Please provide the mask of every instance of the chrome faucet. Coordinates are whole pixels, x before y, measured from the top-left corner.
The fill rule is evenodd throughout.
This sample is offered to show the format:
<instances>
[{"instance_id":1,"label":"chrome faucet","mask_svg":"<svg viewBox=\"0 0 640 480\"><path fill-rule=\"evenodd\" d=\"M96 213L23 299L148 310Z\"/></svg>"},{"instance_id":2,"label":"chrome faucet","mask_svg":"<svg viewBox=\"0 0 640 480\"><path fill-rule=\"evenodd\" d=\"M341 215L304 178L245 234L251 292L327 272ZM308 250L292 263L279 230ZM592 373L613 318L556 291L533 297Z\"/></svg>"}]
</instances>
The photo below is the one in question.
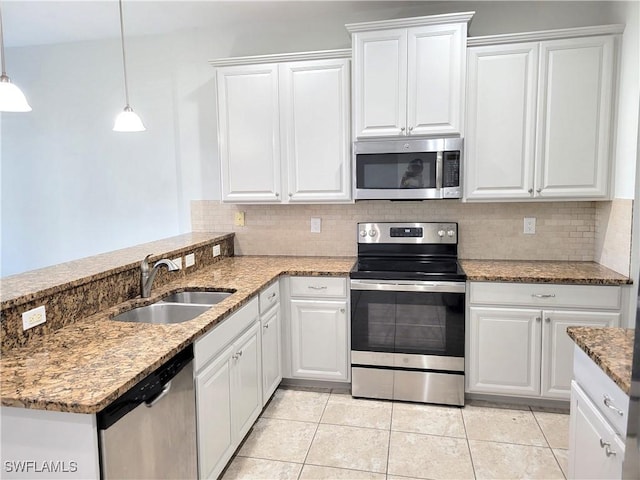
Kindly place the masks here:
<instances>
[{"instance_id":1,"label":"chrome faucet","mask_svg":"<svg viewBox=\"0 0 640 480\"><path fill-rule=\"evenodd\" d=\"M159 267L163 265L167 267L168 271L176 271L180 269L174 262L168 259L162 259L156 262L151 269L149 265L148 260L151 255L149 253L141 262L140 269L141 267L141 297L146 298L150 296L151 288Z\"/></svg>"}]
</instances>

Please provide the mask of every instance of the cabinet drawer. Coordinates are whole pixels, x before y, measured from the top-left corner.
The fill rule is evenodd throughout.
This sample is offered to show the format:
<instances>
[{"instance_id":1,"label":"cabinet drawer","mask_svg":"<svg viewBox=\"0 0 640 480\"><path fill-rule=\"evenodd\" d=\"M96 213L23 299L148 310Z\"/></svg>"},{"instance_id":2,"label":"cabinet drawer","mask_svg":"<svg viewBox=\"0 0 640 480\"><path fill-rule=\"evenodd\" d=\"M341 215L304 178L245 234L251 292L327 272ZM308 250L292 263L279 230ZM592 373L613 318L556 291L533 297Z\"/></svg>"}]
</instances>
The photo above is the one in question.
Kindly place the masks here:
<instances>
[{"instance_id":1,"label":"cabinet drawer","mask_svg":"<svg viewBox=\"0 0 640 480\"><path fill-rule=\"evenodd\" d=\"M532 306L542 308L559 307L582 308L619 309L621 301L621 289L617 286L569 285L547 284L533 284L486 282L471 282L469 292L470 303L481 305L499 305Z\"/></svg>"},{"instance_id":2,"label":"cabinet drawer","mask_svg":"<svg viewBox=\"0 0 640 480\"><path fill-rule=\"evenodd\" d=\"M199 339L194 344L194 367L196 372L202 368L228 344L234 340L258 318L258 300L256 296L250 302L221 322L212 330Z\"/></svg>"},{"instance_id":3,"label":"cabinet drawer","mask_svg":"<svg viewBox=\"0 0 640 480\"><path fill-rule=\"evenodd\" d=\"M580 386L602 414L621 437L625 437L626 433L629 398L605 373L587 355L583 350L576 346L574 352L574 379Z\"/></svg>"},{"instance_id":4,"label":"cabinet drawer","mask_svg":"<svg viewBox=\"0 0 640 480\"><path fill-rule=\"evenodd\" d=\"M259 295L259 306L261 315L267 312L271 307L279 302L280 295L279 286L279 281L277 281L272 284L263 290Z\"/></svg>"},{"instance_id":5,"label":"cabinet drawer","mask_svg":"<svg viewBox=\"0 0 640 480\"><path fill-rule=\"evenodd\" d=\"M291 297L339 297L344 298L347 294L347 283L345 278L339 277L325 277L318 276L314 277L291 277L290 281Z\"/></svg>"}]
</instances>

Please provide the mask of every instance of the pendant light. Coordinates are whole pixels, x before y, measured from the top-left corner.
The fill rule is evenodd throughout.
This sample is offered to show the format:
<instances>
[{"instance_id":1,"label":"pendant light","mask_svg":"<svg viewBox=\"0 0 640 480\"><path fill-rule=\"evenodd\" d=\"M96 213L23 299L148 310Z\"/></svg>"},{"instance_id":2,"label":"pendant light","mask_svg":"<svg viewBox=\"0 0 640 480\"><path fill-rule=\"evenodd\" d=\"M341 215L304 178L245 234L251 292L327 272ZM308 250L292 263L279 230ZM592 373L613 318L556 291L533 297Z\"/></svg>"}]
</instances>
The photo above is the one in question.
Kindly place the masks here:
<instances>
[{"instance_id":1,"label":"pendant light","mask_svg":"<svg viewBox=\"0 0 640 480\"><path fill-rule=\"evenodd\" d=\"M127 80L126 59L125 55L124 34L122 4L122 0L119 0L120 26L124 77L125 97L126 104L123 111L116 118L114 125L113 130L119 132L138 132L146 130L140 118L129 105L129 98Z\"/></svg>"},{"instance_id":2,"label":"pendant light","mask_svg":"<svg viewBox=\"0 0 640 480\"><path fill-rule=\"evenodd\" d=\"M12 84L5 70L5 54L4 47L1 4L0 5L0 48L2 73L0 77L0 112L28 112L32 110L31 106L28 103L24 94L16 85Z\"/></svg>"}]
</instances>

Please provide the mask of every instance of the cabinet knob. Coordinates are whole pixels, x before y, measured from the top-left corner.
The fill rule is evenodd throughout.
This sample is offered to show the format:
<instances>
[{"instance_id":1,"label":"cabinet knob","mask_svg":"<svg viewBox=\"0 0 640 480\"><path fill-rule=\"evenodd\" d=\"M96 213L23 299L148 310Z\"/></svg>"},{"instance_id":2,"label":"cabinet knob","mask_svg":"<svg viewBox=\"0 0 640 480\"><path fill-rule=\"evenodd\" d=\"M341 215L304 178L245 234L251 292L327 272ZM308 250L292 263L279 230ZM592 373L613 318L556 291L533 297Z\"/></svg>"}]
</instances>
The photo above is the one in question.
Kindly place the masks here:
<instances>
[{"instance_id":1,"label":"cabinet knob","mask_svg":"<svg viewBox=\"0 0 640 480\"><path fill-rule=\"evenodd\" d=\"M541 317L536 317L536 322L541 322Z\"/></svg>"},{"instance_id":2,"label":"cabinet knob","mask_svg":"<svg viewBox=\"0 0 640 480\"><path fill-rule=\"evenodd\" d=\"M340 308L340 313L345 313L346 309L345 311L345 308Z\"/></svg>"},{"instance_id":3,"label":"cabinet knob","mask_svg":"<svg viewBox=\"0 0 640 480\"><path fill-rule=\"evenodd\" d=\"M402 133L402 134L406 135L405 128L406 127L401 127L400 129Z\"/></svg>"},{"instance_id":4,"label":"cabinet knob","mask_svg":"<svg viewBox=\"0 0 640 480\"><path fill-rule=\"evenodd\" d=\"M550 323L550 318L548 317L546 317L545 320L546 323Z\"/></svg>"},{"instance_id":5,"label":"cabinet knob","mask_svg":"<svg viewBox=\"0 0 640 480\"><path fill-rule=\"evenodd\" d=\"M533 194L533 188L529 188L531 189L528 189L528 193L531 194Z\"/></svg>"},{"instance_id":6,"label":"cabinet knob","mask_svg":"<svg viewBox=\"0 0 640 480\"><path fill-rule=\"evenodd\" d=\"M411 126L409 128L409 132L412 132L414 128L415 127Z\"/></svg>"},{"instance_id":7,"label":"cabinet knob","mask_svg":"<svg viewBox=\"0 0 640 480\"><path fill-rule=\"evenodd\" d=\"M275 197L279 197L279 193L275 193Z\"/></svg>"},{"instance_id":8,"label":"cabinet knob","mask_svg":"<svg viewBox=\"0 0 640 480\"><path fill-rule=\"evenodd\" d=\"M294 194L290 193L288 195L290 198L294 196L292 195Z\"/></svg>"},{"instance_id":9,"label":"cabinet knob","mask_svg":"<svg viewBox=\"0 0 640 480\"><path fill-rule=\"evenodd\" d=\"M537 188L536 191L537 193L541 193L542 189L541 188Z\"/></svg>"},{"instance_id":10,"label":"cabinet knob","mask_svg":"<svg viewBox=\"0 0 640 480\"><path fill-rule=\"evenodd\" d=\"M266 330L269 328L269 324L265 324L263 328Z\"/></svg>"},{"instance_id":11,"label":"cabinet knob","mask_svg":"<svg viewBox=\"0 0 640 480\"><path fill-rule=\"evenodd\" d=\"M600 446L605 449L605 453L607 457L614 456L616 456L617 452L611 449L611 443L607 442L602 439L600 439Z\"/></svg>"},{"instance_id":12,"label":"cabinet knob","mask_svg":"<svg viewBox=\"0 0 640 480\"><path fill-rule=\"evenodd\" d=\"M268 296L268 300L271 300L275 298L276 296L276 292L273 292L272 294Z\"/></svg>"}]
</instances>

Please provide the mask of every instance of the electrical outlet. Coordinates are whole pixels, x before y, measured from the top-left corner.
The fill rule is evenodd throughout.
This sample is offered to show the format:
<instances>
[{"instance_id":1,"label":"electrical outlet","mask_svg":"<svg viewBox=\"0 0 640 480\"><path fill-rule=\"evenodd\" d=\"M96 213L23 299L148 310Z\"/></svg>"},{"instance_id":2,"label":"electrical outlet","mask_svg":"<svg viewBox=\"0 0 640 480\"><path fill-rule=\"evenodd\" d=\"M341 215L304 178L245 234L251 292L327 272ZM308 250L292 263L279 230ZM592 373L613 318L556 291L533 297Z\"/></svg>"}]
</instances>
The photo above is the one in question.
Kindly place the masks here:
<instances>
[{"instance_id":1,"label":"electrical outlet","mask_svg":"<svg viewBox=\"0 0 640 480\"><path fill-rule=\"evenodd\" d=\"M245 212L243 211L239 211L234 213L234 225L237 226L244 227L245 225Z\"/></svg>"},{"instance_id":2,"label":"electrical outlet","mask_svg":"<svg viewBox=\"0 0 640 480\"><path fill-rule=\"evenodd\" d=\"M523 233L526 234L535 234L536 232L536 218L534 217L524 217L524 226Z\"/></svg>"},{"instance_id":3,"label":"electrical outlet","mask_svg":"<svg viewBox=\"0 0 640 480\"><path fill-rule=\"evenodd\" d=\"M195 254L193 253L191 253L185 256L185 266L188 267L195 265Z\"/></svg>"},{"instance_id":4,"label":"electrical outlet","mask_svg":"<svg viewBox=\"0 0 640 480\"><path fill-rule=\"evenodd\" d=\"M221 248L219 244L213 246L213 256L216 257L220 255L221 253Z\"/></svg>"},{"instance_id":5,"label":"electrical outlet","mask_svg":"<svg viewBox=\"0 0 640 480\"><path fill-rule=\"evenodd\" d=\"M180 270L181 268L182 270L182 257L179 257L172 259L172 262L176 264Z\"/></svg>"},{"instance_id":6,"label":"electrical outlet","mask_svg":"<svg viewBox=\"0 0 640 480\"><path fill-rule=\"evenodd\" d=\"M46 322L46 314L44 305L38 307L22 313L23 331L25 331L36 326L42 324Z\"/></svg>"},{"instance_id":7,"label":"electrical outlet","mask_svg":"<svg viewBox=\"0 0 640 480\"><path fill-rule=\"evenodd\" d=\"M311 233L320 233L321 231L321 218L316 217L312 217L310 223L311 227L310 229Z\"/></svg>"}]
</instances>

